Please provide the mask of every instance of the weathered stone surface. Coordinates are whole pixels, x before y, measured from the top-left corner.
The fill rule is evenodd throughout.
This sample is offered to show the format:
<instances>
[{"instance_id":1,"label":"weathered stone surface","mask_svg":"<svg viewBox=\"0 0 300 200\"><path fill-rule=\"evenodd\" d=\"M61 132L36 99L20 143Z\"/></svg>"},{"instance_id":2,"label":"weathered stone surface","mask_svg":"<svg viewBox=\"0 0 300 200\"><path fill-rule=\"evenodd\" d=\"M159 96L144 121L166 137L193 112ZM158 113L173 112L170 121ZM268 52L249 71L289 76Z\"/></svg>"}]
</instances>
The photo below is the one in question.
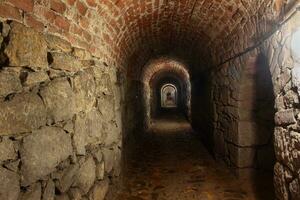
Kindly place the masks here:
<instances>
[{"instance_id":1,"label":"weathered stone surface","mask_svg":"<svg viewBox=\"0 0 300 200\"><path fill-rule=\"evenodd\" d=\"M36 72L28 73L27 77L24 83L25 85L30 86L35 85L39 83L49 81L49 77L47 73L43 71L40 71Z\"/></svg>"},{"instance_id":2,"label":"weathered stone surface","mask_svg":"<svg viewBox=\"0 0 300 200\"><path fill-rule=\"evenodd\" d=\"M67 79L65 78L59 78L52 81L51 81L47 87L41 89L41 95L45 103L48 112L51 119L57 122L65 120L72 119L72 118L75 113L75 111L74 94L70 85Z\"/></svg>"},{"instance_id":3,"label":"weathered stone surface","mask_svg":"<svg viewBox=\"0 0 300 200\"><path fill-rule=\"evenodd\" d=\"M76 181L75 181L74 185L80 188L84 193L85 194L88 192L93 185L96 177L95 170L96 166L94 161L92 157L88 157L86 161L84 162L80 168L76 177Z\"/></svg>"},{"instance_id":4,"label":"weathered stone surface","mask_svg":"<svg viewBox=\"0 0 300 200\"><path fill-rule=\"evenodd\" d=\"M45 125L46 121L46 110L42 100L41 100L39 96L33 93L23 93L21 94L17 94L11 101L0 102L0 135L4 135L17 134L31 131Z\"/></svg>"},{"instance_id":5,"label":"weathered stone surface","mask_svg":"<svg viewBox=\"0 0 300 200\"><path fill-rule=\"evenodd\" d=\"M288 186L286 182L285 174L285 170L284 170L283 166L282 166L278 163L277 162L274 168L274 182L276 197L281 200L287 200L289 199Z\"/></svg>"},{"instance_id":6,"label":"weathered stone surface","mask_svg":"<svg viewBox=\"0 0 300 200\"><path fill-rule=\"evenodd\" d=\"M76 72L81 70L82 69L82 65L80 61L77 60L73 57L65 54L57 53L52 53L53 61L53 62L51 65L51 66L53 69L57 69L64 70L70 72Z\"/></svg>"},{"instance_id":7,"label":"weathered stone surface","mask_svg":"<svg viewBox=\"0 0 300 200\"><path fill-rule=\"evenodd\" d=\"M300 146L300 134L296 132L291 131L290 133L285 129L277 127L275 129L275 142L274 146L275 148L275 152L277 160L283 163L291 169L291 170L296 171L300 168L300 153L298 150Z\"/></svg>"},{"instance_id":8,"label":"weathered stone surface","mask_svg":"<svg viewBox=\"0 0 300 200\"><path fill-rule=\"evenodd\" d=\"M291 124L296 123L296 122L293 109L287 109L289 110L280 111L275 114L275 123L278 125L287 125Z\"/></svg>"},{"instance_id":9,"label":"weathered stone surface","mask_svg":"<svg viewBox=\"0 0 300 200\"><path fill-rule=\"evenodd\" d=\"M12 172L4 168L0 167L0 183L1 181L0 188L0 199L7 200L17 200L20 192L19 175L18 177L17 173Z\"/></svg>"},{"instance_id":10,"label":"weathered stone surface","mask_svg":"<svg viewBox=\"0 0 300 200\"><path fill-rule=\"evenodd\" d=\"M99 163L101 164L97 164L96 169L96 176L98 180L103 180L104 179L105 171L105 166L104 162Z\"/></svg>"},{"instance_id":11,"label":"weathered stone surface","mask_svg":"<svg viewBox=\"0 0 300 200\"><path fill-rule=\"evenodd\" d=\"M40 200L41 198L42 192L41 194L42 190L41 192L42 188L41 190L41 185L39 182L30 187L28 189L25 193L23 193L20 199L21 200Z\"/></svg>"},{"instance_id":12,"label":"weathered stone surface","mask_svg":"<svg viewBox=\"0 0 300 200\"><path fill-rule=\"evenodd\" d=\"M86 114L80 114L76 116L74 137L73 137L77 153L77 154L82 155L86 154L85 153L85 146L88 144L100 144L104 142L105 136L102 130L102 125L103 121L100 115L97 110L93 109L92 111Z\"/></svg>"},{"instance_id":13,"label":"weathered stone surface","mask_svg":"<svg viewBox=\"0 0 300 200\"><path fill-rule=\"evenodd\" d=\"M10 31L11 30L10 25L5 22L3 22L2 25L2 35L3 37L7 37Z\"/></svg>"},{"instance_id":14,"label":"weathered stone surface","mask_svg":"<svg viewBox=\"0 0 300 200\"><path fill-rule=\"evenodd\" d=\"M93 186L95 187L93 187L89 197L92 200L104 200L105 197L108 191L109 185L109 183L107 179L103 180L105 181L98 182L98 183Z\"/></svg>"},{"instance_id":15,"label":"weathered stone surface","mask_svg":"<svg viewBox=\"0 0 300 200\"><path fill-rule=\"evenodd\" d=\"M70 53L72 50L71 44L68 42L56 36L52 35L46 35L45 37L47 44L47 45L50 50L57 51L65 52L66 53Z\"/></svg>"},{"instance_id":16,"label":"weathered stone surface","mask_svg":"<svg viewBox=\"0 0 300 200\"><path fill-rule=\"evenodd\" d=\"M82 196L81 191L79 188L71 188L68 192L70 199L75 200L82 200Z\"/></svg>"},{"instance_id":17,"label":"weathered stone surface","mask_svg":"<svg viewBox=\"0 0 300 200\"><path fill-rule=\"evenodd\" d=\"M103 150L104 159L105 167L105 171L106 173L110 173L112 171L114 163L115 158L114 151L115 150L106 148L104 149Z\"/></svg>"},{"instance_id":18,"label":"weathered stone surface","mask_svg":"<svg viewBox=\"0 0 300 200\"><path fill-rule=\"evenodd\" d=\"M64 170L63 175L58 181L56 185L59 190L59 191L64 192L68 191L71 186L74 182L76 178L76 176L74 176L78 173L79 167L78 163L70 166Z\"/></svg>"},{"instance_id":19,"label":"weathered stone surface","mask_svg":"<svg viewBox=\"0 0 300 200\"><path fill-rule=\"evenodd\" d=\"M63 130L59 128L49 127L45 127L35 131L30 135L24 138L23 144L21 150L21 155L22 165L21 170L23 174L22 185L28 185L54 171L55 167L62 161L68 158L72 153L72 149L71 140L70 136L66 134Z\"/></svg>"},{"instance_id":20,"label":"weathered stone surface","mask_svg":"<svg viewBox=\"0 0 300 200\"><path fill-rule=\"evenodd\" d=\"M34 29L28 28L18 23L14 22L12 25L12 29L10 33L10 41L7 48L4 50L7 55L11 66L26 66L31 68L34 70L44 69L48 67L47 56L47 45L42 35L34 31Z\"/></svg>"},{"instance_id":21,"label":"weathered stone surface","mask_svg":"<svg viewBox=\"0 0 300 200\"><path fill-rule=\"evenodd\" d=\"M11 171L16 172L18 172L20 163L20 159L17 160L12 162L10 162L5 164L4 166Z\"/></svg>"},{"instance_id":22,"label":"weathered stone surface","mask_svg":"<svg viewBox=\"0 0 300 200\"><path fill-rule=\"evenodd\" d=\"M91 54L87 51L83 49L75 48L74 47L73 55L81 60L91 60L92 58Z\"/></svg>"},{"instance_id":23,"label":"weathered stone surface","mask_svg":"<svg viewBox=\"0 0 300 200\"><path fill-rule=\"evenodd\" d=\"M294 200L300 199L300 183L298 178L296 179L290 183L289 188L291 195L291 199Z\"/></svg>"},{"instance_id":24,"label":"weathered stone surface","mask_svg":"<svg viewBox=\"0 0 300 200\"><path fill-rule=\"evenodd\" d=\"M47 184L45 188L42 196L42 200L54 200L55 194L55 185L54 183L50 178L47 182Z\"/></svg>"},{"instance_id":25,"label":"weathered stone surface","mask_svg":"<svg viewBox=\"0 0 300 200\"><path fill-rule=\"evenodd\" d=\"M101 114L106 122L109 122L114 118L115 114L114 109L115 101L114 103L114 98L115 97L102 94L97 100L98 102L98 109Z\"/></svg>"},{"instance_id":26,"label":"weathered stone surface","mask_svg":"<svg viewBox=\"0 0 300 200\"><path fill-rule=\"evenodd\" d=\"M7 138L3 138L1 142L0 143L0 162L2 161L9 160L13 160L17 158L17 156L16 151L15 151L13 142L9 139Z\"/></svg>"},{"instance_id":27,"label":"weathered stone surface","mask_svg":"<svg viewBox=\"0 0 300 200\"><path fill-rule=\"evenodd\" d=\"M100 163L102 161L103 157L102 151L100 148L98 149L94 152L93 153L94 158L96 159L97 163Z\"/></svg>"},{"instance_id":28,"label":"weathered stone surface","mask_svg":"<svg viewBox=\"0 0 300 200\"><path fill-rule=\"evenodd\" d=\"M22 88L22 86L19 77L19 73L18 73L15 71L8 68L4 68L4 69L0 71L0 98L1 96L3 97L8 95L9 94L17 92L21 90Z\"/></svg>"},{"instance_id":29,"label":"weathered stone surface","mask_svg":"<svg viewBox=\"0 0 300 200\"><path fill-rule=\"evenodd\" d=\"M84 72L80 72L74 77L73 81L75 97L76 107L78 112L80 111L84 111L86 112L90 110L94 106L95 102L95 90L96 88L93 74L89 71L85 70Z\"/></svg>"},{"instance_id":30,"label":"weathered stone surface","mask_svg":"<svg viewBox=\"0 0 300 200\"><path fill-rule=\"evenodd\" d=\"M63 194L55 196L55 200L70 200L70 199L67 194Z\"/></svg>"}]
</instances>

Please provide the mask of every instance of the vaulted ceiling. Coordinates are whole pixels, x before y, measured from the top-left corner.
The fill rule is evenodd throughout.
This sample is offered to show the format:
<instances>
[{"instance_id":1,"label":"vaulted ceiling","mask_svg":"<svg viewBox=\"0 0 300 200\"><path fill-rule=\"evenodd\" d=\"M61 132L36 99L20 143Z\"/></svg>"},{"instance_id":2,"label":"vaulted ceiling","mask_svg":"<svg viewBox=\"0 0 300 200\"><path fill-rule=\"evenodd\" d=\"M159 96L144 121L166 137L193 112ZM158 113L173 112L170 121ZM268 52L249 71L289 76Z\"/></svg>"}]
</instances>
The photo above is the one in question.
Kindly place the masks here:
<instances>
[{"instance_id":1,"label":"vaulted ceiling","mask_svg":"<svg viewBox=\"0 0 300 200\"><path fill-rule=\"evenodd\" d=\"M210 57L210 49L226 40L230 37L235 34L257 13L263 13L266 8L271 6L272 0L106 0L101 2L99 13L105 20L107 32L103 32L103 36L109 44L113 44L114 48L112 49L117 57L132 68L132 74L136 71L137 65L143 65L151 58L160 55L170 54L179 55L188 58L197 57L204 60L209 61ZM254 30L244 30L247 31L256 31Z\"/></svg>"}]
</instances>

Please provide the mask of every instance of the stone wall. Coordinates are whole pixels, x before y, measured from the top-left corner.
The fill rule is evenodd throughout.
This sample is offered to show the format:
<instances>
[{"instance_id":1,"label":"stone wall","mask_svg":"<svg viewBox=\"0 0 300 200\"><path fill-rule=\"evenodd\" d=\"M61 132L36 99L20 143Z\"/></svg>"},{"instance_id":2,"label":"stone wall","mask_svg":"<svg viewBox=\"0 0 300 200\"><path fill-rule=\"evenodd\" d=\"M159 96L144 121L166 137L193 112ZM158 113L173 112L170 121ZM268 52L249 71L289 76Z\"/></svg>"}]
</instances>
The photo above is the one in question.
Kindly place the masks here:
<instances>
[{"instance_id":1,"label":"stone wall","mask_svg":"<svg viewBox=\"0 0 300 200\"><path fill-rule=\"evenodd\" d=\"M299 50L295 50L293 46L296 46L300 28L300 13L295 10L294 14L288 15L278 29L259 45L221 65L218 70L212 71L213 87L214 126L215 130L214 134L217 155L223 159L230 165L239 172L251 169L269 169L273 162L272 155L274 155L272 145L274 144L275 154L277 162L274 169L275 175L274 181L277 198L281 200L296 199L300 199L299 168L299 154L300 150L299 143L300 134L299 123L299 99L300 95L299 90ZM272 109L274 103L275 110ZM274 126L272 129L272 122Z\"/></svg>"},{"instance_id":2,"label":"stone wall","mask_svg":"<svg viewBox=\"0 0 300 200\"><path fill-rule=\"evenodd\" d=\"M21 199L47 200L56 199L79 199L102 200L114 178L120 175L120 167L122 143L121 102L121 89L118 82L117 70L109 67L87 51L79 48L75 48L68 42L50 34L43 34L16 22L2 20L0 24L0 151L0 199L14 200Z\"/></svg>"}]
</instances>

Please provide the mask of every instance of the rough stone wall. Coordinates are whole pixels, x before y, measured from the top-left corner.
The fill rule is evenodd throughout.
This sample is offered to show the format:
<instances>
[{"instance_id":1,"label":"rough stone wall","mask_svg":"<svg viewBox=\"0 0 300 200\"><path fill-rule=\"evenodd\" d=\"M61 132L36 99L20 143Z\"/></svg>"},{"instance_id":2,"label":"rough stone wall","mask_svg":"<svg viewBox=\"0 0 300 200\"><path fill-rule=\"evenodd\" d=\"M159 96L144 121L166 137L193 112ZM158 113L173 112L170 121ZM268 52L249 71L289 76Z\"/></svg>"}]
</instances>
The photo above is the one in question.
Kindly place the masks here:
<instances>
[{"instance_id":1,"label":"rough stone wall","mask_svg":"<svg viewBox=\"0 0 300 200\"><path fill-rule=\"evenodd\" d=\"M108 190L112 178L119 176L120 170L122 129L121 116L121 89L118 83L116 69L110 68L97 58L84 49L75 48L68 42L54 35L40 33L17 22L2 20L0 24L0 141L0 199L12 200L23 199L45 200L58 199L79 199L102 200ZM16 4L24 4L28 1L16 1Z\"/></svg>"},{"instance_id":2,"label":"rough stone wall","mask_svg":"<svg viewBox=\"0 0 300 200\"><path fill-rule=\"evenodd\" d=\"M290 15L277 31L260 44L250 51L223 64L220 69L212 73L214 93L213 97L214 115L214 122L215 130L214 134L217 154L224 159L236 169L242 168L264 168L265 162L272 156L270 143L266 140L265 136L269 137L274 133L274 139L275 155L277 161L274 168L274 181L277 199L300 199L299 168L299 154L300 150L299 145L300 132L299 125L299 99L300 95L299 90L299 52L292 48L296 45L296 37L299 37L300 15L296 10L296 14ZM259 94L264 84L268 88L264 91L270 91L273 87L273 95L275 99L275 113L273 117L275 124L274 132L266 131L258 125L260 122L267 123L263 119L259 118L261 111L268 111L268 105L249 113L243 105L247 104L252 109L256 102L258 101L257 96L263 97L264 100L269 99L263 94ZM258 84L256 88L248 85L254 77L265 77L262 85ZM250 113L254 113L251 117L257 120L255 124L256 128L253 130L253 124L249 126L242 122L247 122ZM251 138L266 142L261 143L257 143ZM243 141L254 142L244 146ZM271 80L272 87L268 84L268 80ZM267 114L265 112L264 116L271 116ZM255 102L252 101L254 96Z\"/></svg>"}]
</instances>

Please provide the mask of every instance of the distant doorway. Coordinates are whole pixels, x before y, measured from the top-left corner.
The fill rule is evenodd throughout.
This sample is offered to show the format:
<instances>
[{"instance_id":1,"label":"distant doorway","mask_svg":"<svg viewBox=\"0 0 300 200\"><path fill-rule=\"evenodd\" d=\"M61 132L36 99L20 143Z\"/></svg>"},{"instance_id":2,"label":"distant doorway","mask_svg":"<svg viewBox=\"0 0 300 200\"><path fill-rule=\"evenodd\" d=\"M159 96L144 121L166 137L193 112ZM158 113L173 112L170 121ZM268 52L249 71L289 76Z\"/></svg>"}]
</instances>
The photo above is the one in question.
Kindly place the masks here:
<instances>
[{"instance_id":1,"label":"distant doorway","mask_svg":"<svg viewBox=\"0 0 300 200\"><path fill-rule=\"evenodd\" d=\"M177 89L175 85L171 84L166 84L162 86L161 91L161 107L164 108L177 108L178 104L177 103Z\"/></svg>"}]
</instances>

